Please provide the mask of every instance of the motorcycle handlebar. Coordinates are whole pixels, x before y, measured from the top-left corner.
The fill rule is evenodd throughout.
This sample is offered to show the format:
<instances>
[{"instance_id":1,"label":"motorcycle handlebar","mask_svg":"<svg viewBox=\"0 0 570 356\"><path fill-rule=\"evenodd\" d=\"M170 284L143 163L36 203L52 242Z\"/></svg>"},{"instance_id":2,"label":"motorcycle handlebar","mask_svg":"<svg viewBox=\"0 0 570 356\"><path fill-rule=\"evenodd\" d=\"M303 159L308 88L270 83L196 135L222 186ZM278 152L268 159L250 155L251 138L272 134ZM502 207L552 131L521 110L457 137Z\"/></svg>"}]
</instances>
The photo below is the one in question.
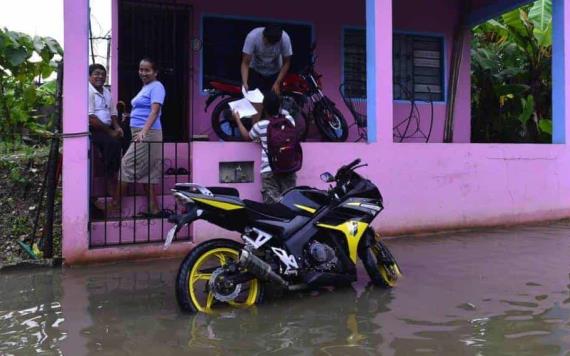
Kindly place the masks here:
<instances>
[{"instance_id":1,"label":"motorcycle handlebar","mask_svg":"<svg viewBox=\"0 0 570 356\"><path fill-rule=\"evenodd\" d=\"M355 167L356 166L361 163L361 159L359 158L356 159L345 167L347 167L347 169L351 169Z\"/></svg>"},{"instance_id":2,"label":"motorcycle handlebar","mask_svg":"<svg viewBox=\"0 0 570 356\"><path fill-rule=\"evenodd\" d=\"M337 180L341 178L347 172L351 170L359 164L361 163L361 159L359 158L356 159L350 163L341 167L338 171L335 177Z\"/></svg>"}]
</instances>

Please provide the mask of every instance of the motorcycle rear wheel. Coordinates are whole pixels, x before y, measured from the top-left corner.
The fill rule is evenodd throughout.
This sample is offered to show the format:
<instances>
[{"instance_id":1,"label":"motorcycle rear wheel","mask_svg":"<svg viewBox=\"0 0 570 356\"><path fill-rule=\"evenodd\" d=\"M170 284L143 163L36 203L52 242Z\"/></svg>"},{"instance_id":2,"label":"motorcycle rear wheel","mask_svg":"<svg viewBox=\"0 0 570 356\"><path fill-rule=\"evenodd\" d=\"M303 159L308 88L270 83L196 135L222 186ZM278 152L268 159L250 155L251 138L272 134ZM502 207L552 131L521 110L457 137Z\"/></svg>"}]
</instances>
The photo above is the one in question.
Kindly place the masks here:
<instances>
[{"instance_id":1,"label":"motorcycle rear wheel","mask_svg":"<svg viewBox=\"0 0 570 356\"><path fill-rule=\"evenodd\" d=\"M377 240L375 244L367 249L362 259L363 264L373 284L379 286L387 288L392 288L396 286L397 281L401 275L400 268L388 249L381 241Z\"/></svg>"},{"instance_id":2,"label":"motorcycle rear wheel","mask_svg":"<svg viewBox=\"0 0 570 356\"><path fill-rule=\"evenodd\" d=\"M250 307L262 302L264 294L264 286L257 278L236 286L233 290L222 296L232 300L220 301L221 297L217 296L218 291L209 289L217 273L231 261L237 262L242 245L230 240L219 239L208 241L197 246L186 256L179 269L176 281L176 295L179 306L184 311L194 313L200 312L213 313L220 304L225 304L238 308ZM237 291L235 298L229 297Z\"/></svg>"},{"instance_id":3,"label":"motorcycle rear wheel","mask_svg":"<svg viewBox=\"0 0 570 356\"><path fill-rule=\"evenodd\" d=\"M238 127L234 121L229 115L231 115L231 110L228 103L237 99L229 96L219 101L212 112L211 119L212 128L219 138L224 141L244 141ZM252 125L250 118L243 118L242 121L246 129L250 130ZM228 117L225 116L227 112Z\"/></svg>"}]
</instances>

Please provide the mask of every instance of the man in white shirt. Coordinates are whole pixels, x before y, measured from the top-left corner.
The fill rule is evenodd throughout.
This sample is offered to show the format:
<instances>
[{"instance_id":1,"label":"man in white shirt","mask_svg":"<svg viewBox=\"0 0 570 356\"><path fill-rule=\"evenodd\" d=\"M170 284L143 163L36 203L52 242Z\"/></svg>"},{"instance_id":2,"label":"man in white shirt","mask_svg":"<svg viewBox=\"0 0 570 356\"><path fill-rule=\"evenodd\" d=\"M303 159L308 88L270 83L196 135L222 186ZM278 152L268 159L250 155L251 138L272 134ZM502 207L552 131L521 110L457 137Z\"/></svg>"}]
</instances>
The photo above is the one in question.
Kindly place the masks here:
<instances>
[{"instance_id":1,"label":"man in white shirt","mask_svg":"<svg viewBox=\"0 0 570 356\"><path fill-rule=\"evenodd\" d=\"M242 84L246 90L260 89L264 93L272 91L279 95L280 93L280 86L291 65L291 57L293 53L290 37L281 27L275 24L271 24L264 27L258 27L249 32L244 42L241 69Z\"/></svg>"},{"instance_id":2,"label":"man in white shirt","mask_svg":"<svg viewBox=\"0 0 570 356\"><path fill-rule=\"evenodd\" d=\"M105 176L107 183L107 190L109 193L113 191L112 185L116 184L118 171L120 167L122 139L124 134L118 120L116 109L113 104L110 91L104 87L107 73L105 67L99 64L93 64L89 66L89 105L88 116L92 143L101 153L103 159Z\"/></svg>"}]
</instances>

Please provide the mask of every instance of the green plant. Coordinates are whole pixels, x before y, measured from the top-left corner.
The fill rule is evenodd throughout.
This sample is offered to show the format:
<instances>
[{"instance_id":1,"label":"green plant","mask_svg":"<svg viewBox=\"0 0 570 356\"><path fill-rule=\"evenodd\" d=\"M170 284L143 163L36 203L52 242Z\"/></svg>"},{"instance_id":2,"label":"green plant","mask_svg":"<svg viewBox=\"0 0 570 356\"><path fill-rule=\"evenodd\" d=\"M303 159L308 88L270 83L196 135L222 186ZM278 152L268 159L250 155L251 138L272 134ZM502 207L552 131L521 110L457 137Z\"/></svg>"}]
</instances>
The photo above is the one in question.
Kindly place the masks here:
<instances>
[{"instance_id":1,"label":"green plant","mask_svg":"<svg viewBox=\"0 0 570 356\"><path fill-rule=\"evenodd\" d=\"M552 40L552 0L539 0L534 3L509 12L498 18L477 26L473 31L472 56L472 142L551 142L552 128L552 78L551 74Z\"/></svg>"},{"instance_id":2,"label":"green plant","mask_svg":"<svg viewBox=\"0 0 570 356\"><path fill-rule=\"evenodd\" d=\"M44 106L54 105L55 96L50 83L38 88L37 81L51 76L57 66L56 59L63 55L63 50L56 40L49 37L31 36L21 33L10 31L4 28L0 30L0 135L5 139L12 135L45 127L45 123L40 122L41 117L37 110Z\"/></svg>"}]
</instances>

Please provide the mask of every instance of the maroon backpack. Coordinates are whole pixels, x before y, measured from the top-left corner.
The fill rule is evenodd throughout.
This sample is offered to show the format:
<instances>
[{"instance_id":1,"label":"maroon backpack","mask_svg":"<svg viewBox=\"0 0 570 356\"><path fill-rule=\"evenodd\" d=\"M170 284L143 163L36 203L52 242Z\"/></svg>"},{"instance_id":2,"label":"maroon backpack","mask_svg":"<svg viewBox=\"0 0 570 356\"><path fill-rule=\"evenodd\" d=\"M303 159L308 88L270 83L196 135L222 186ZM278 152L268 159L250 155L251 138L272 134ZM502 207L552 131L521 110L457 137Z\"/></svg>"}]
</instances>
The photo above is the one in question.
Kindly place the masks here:
<instances>
[{"instance_id":1,"label":"maroon backpack","mask_svg":"<svg viewBox=\"0 0 570 356\"><path fill-rule=\"evenodd\" d=\"M300 143L300 137L299 130L284 116L280 115L269 120L269 124L267 128L267 153L271 169L273 173L278 174L292 173L301 169L303 157L302 150Z\"/></svg>"}]
</instances>

